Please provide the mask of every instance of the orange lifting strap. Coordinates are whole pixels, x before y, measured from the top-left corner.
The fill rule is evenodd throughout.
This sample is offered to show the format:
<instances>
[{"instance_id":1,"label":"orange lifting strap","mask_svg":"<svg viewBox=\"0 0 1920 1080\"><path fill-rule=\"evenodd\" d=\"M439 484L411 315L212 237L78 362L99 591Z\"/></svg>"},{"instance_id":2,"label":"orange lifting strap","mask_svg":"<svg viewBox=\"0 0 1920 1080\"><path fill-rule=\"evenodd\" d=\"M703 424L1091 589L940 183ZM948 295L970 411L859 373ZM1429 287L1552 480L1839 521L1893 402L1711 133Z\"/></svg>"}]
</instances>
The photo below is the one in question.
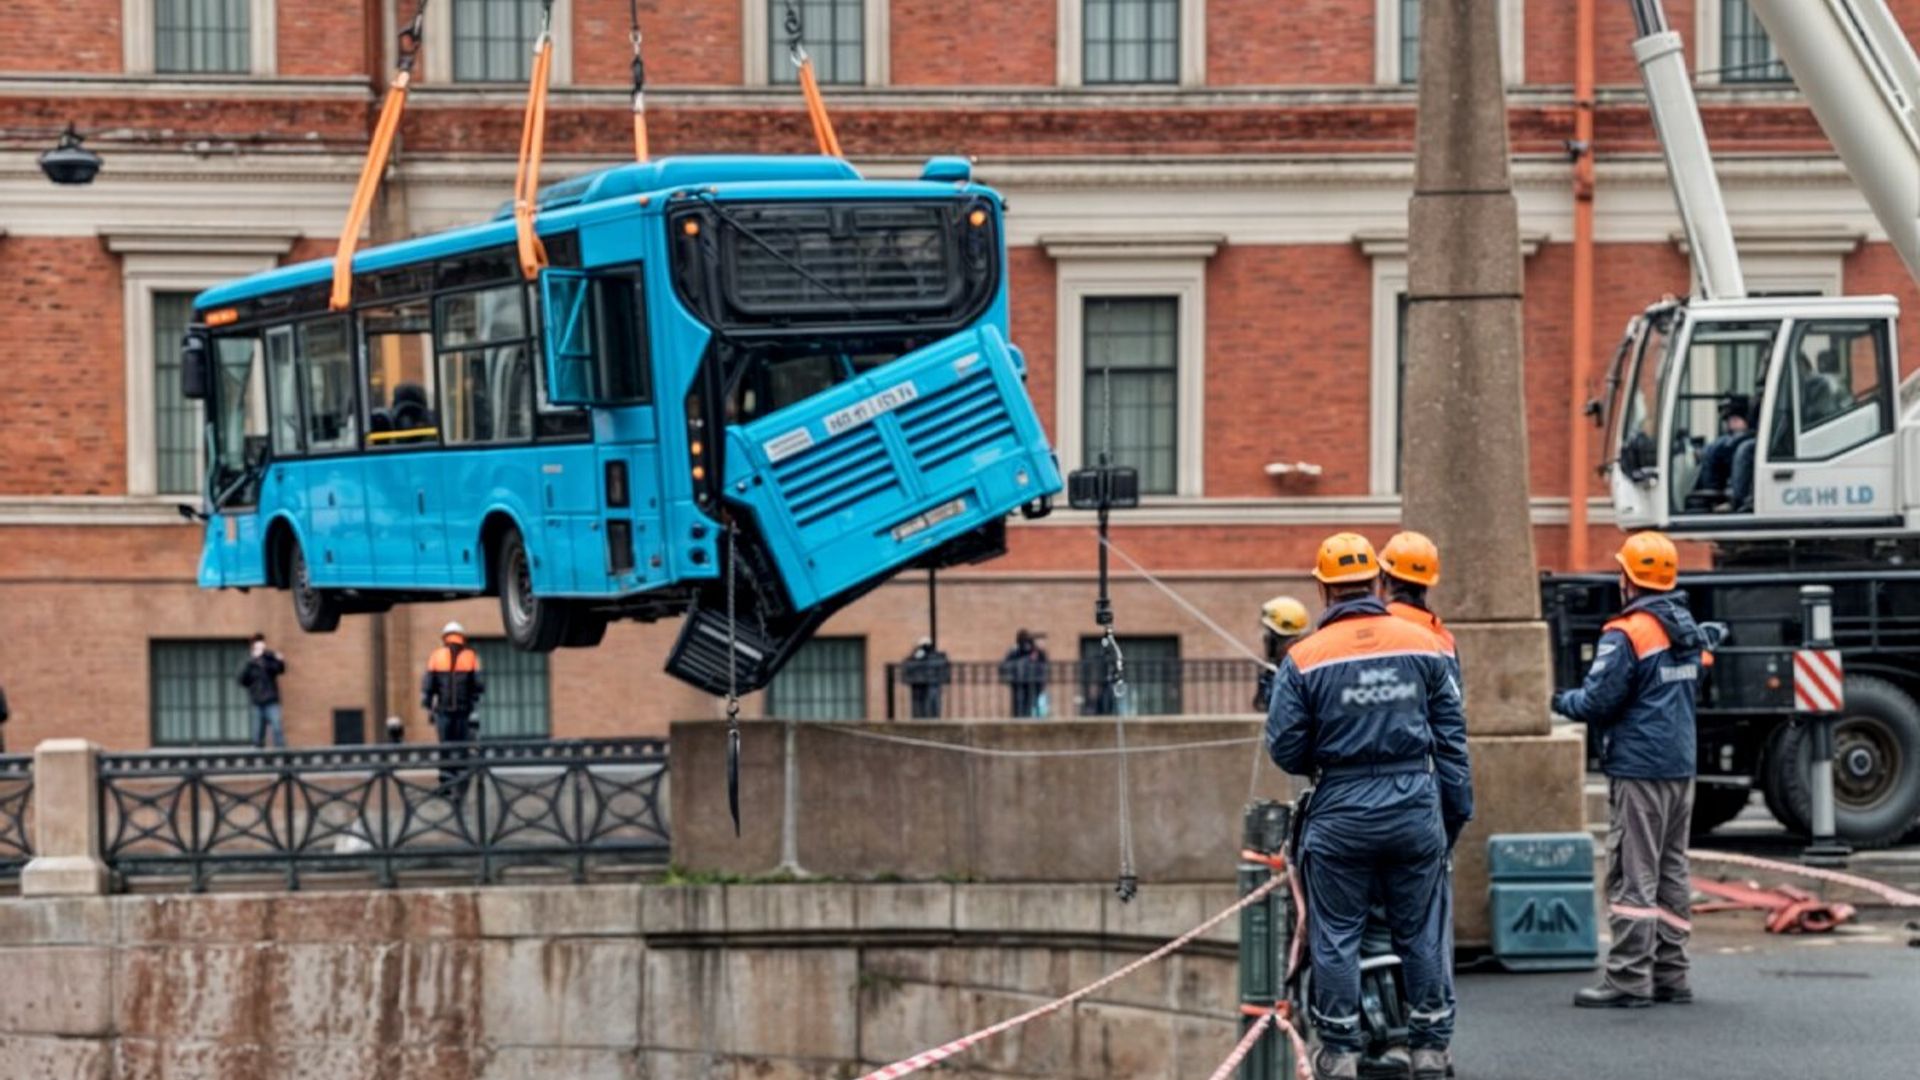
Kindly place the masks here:
<instances>
[{"instance_id":1,"label":"orange lifting strap","mask_svg":"<svg viewBox=\"0 0 1920 1080\"><path fill-rule=\"evenodd\" d=\"M784 24L789 39L790 57L798 70L798 77L820 154L836 157L844 156L827 111L826 105L815 75L812 59L804 47L800 14L793 0L788 0L785 11Z\"/></svg>"},{"instance_id":2,"label":"orange lifting strap","mask_svg":"<svg viewBox=\"0 0 1920 1080\"><path fill-rule=\"evenodd\" d=\"M635 160L643 164L649 161L649 143L644 102L644 63L642 53L642 34L639 21L638 0L630 0L630 41L633 53L632 66L632 90L631 99Z\"/></svg>"},{"instance_id":3,"label":"orange lifting strap","mask_svg":"<svg viewBox=\"0 0 1920 1080\"><path fill-rule=\"evenodd\" d=\"M535 44L534 57L519 153L514 196L514 212L518 258L524 276L531 281L548 262L544 247L534 229L546 114L547 94L553 48L549 26L551 0L543 0L541 33Z\"/></svg>"},{"instance_id":4,"label":"orange lifting strap","mask_svg":"<svg viewBox=\"0 0 1920 1080\"><path fill-rule=\"evenodd\" d=\"M390 157L391 149L404 109L412 69L420 42L427 0L420 0L413 21L399 34L399 54L396 74L388 89L336 249L329 306L336 311L347 309L352 301L352 261L371 206Z\"/></svg>"}]
</instances>

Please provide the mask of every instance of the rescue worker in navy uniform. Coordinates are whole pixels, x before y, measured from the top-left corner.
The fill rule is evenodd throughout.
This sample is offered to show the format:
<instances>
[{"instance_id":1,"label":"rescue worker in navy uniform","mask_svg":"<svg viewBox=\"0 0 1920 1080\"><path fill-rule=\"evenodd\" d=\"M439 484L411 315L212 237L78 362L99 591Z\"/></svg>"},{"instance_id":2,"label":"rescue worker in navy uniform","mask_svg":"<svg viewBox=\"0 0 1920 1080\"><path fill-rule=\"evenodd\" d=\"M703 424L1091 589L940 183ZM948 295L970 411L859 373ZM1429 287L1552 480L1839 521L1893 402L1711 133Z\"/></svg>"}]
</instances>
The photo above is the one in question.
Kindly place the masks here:
<instances>
[{"instance_id":1,"label":"rescue worker in navy uniform","mask_svg":"<svg viewBox=\"0 0 1920 1080\"><path fill-rule=\"evenodd\" d=\"M1473 812L1464 712L1451 660L1432 632L1390 614L1375 590L1380 565L1369 542L1355 534L1338 534L1322 543L1315 568L1324 608L1319 630L1294 646L1276 676L1266 731L1270 757L1287 773L1316 775L1316 794L1307 811L1301 854L1313 972L1309 1017L1320 1039L1312 1067L1318 1080L1357 1078L1364 1038L1360 1016L1359 948L1373 895L1382 899L1394 946L1403 958L1408 994L1413 1080L1442 1080L1454 1024L1447 979L1448 854Z\"/></svg>"},{"instance_id":2,"label":"rescue worker in navy uniform","mask_svg":"<svg viewBox=\"0 0 1920 1080\"><path fill-rule=\"evenodd\" d=\"M1553 710L1600 731L1604 740L1603 769L1610 781L1607 891L1612 942L1603 983L1577 992L1575 1004L1582 1007L1643 1007L1657 1002L1690 1003L1694 997L1689 983L1690 871L1687 855L1696 766L1695 697L1702 667L1711 663L1705 637L1689 611L1685 594L1676 590L1678 556L1673 542L1655 531L1632 535L1617 555L1625 609L1605 626L1582 688L1555 693Z\"/></svg>"},{"instance_id":3,"label":"rescue worker in navy uniform","mask_svg":"<svg viewBox=\"0 0 1920 1080\"><path fill-rule=\"evenodd\" d=\"M422 680L422 705L431 712L440 742L449 745L470 742L475 734L472 716L486 690L478 654L469 646L462 624L450 621L442 630L442 645L431 655ZM466 769L444 767L441 771L442 782L464 781ZM449 758L459 755L449 752Z\"/></svg>"}]
</instances>

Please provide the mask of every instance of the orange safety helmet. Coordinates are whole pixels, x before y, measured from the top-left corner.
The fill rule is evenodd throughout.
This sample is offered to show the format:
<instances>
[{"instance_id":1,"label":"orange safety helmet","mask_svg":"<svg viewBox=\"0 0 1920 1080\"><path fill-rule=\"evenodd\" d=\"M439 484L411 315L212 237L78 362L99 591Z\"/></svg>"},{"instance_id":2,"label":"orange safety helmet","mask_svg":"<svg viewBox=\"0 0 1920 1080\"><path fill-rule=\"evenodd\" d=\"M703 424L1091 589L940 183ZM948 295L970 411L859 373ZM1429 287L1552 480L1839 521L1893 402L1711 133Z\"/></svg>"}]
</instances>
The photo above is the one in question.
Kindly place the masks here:
<instances>
[{"instance_id":1,"label":"orange safety helmet","mask_svg":"<svg viewBox=\"0 0 1920 1080\"><path fill-rule=\"evenodd\" d=\"M1313 576L1323 584L1336 584L1366 582L1376 577L1379 571L1378 561L1371 543L1361 536L1353 533L1339 533L1327 538L1320 546Z\"/></svg>"},{"instance_id":2,"label":"orange safety helmet","mask_svg":"<svg viewBox=\"0 0 1920 1080\"><path fill-rule=\"evenodd\" d=\"M1432 587L1438 583L1440 576L1440 557L1436 544L1424 534L1412 531L1403 531L1392 536L1379 554L1380 562L1385 573L1394 578L1425 587Z\"/></svg>"},{"instance_id":3,"label":"orange safety helmet","mask_svg":"<svg viewBox=\"0 0 1920 1080\"><path fill-rule=\"evenodd\" d=\"M1630 581L1643 588L1661 592L1673 590L1677 582L1678 560L1677 549L1671 540L1663 534L1655 531L1643 531L1630 536L1615 557Z\"/></svg>"}]
</instances>

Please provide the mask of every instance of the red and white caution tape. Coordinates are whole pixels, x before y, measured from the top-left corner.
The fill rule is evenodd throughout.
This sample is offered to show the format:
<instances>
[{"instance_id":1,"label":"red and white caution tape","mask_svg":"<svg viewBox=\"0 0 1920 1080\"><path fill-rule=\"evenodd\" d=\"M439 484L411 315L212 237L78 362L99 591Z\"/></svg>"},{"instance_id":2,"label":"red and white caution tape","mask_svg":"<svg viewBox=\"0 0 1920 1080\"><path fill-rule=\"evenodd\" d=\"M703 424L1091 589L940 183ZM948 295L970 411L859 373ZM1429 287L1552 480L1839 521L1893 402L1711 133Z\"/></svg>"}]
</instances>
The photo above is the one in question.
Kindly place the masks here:
<instances>
[{"instance_id":1,"label":"red and white caution tape","mask_svg":"<svg viewBox=\"0 0 1920 1080\"><path fill-rule=\"evenodd\" d=\"M1846 873L1745 855L1701 850L1689 850L1689 858L1696 861L1724 863L1760 869L1848 886L1877 896L1894 906L1920 908L1920 896L1870 879Z\"/></svg>"},{"instance_id":2,"label":"red and white caution tape","mask_svg":"<svg viewBox=\"0 0 1920 1080\"><path fill-rule=\"evenodd\" d=\"M1177 951L1278 887L1286 875L1277 874L1235 903L1179 937L1085 987L1021 1014L868 1073L860 1080L892 1080L912 1074L971 1048L980 1043L1033 1020L1074 1004L1147 966Z\"/></svg>"}]
</instances>

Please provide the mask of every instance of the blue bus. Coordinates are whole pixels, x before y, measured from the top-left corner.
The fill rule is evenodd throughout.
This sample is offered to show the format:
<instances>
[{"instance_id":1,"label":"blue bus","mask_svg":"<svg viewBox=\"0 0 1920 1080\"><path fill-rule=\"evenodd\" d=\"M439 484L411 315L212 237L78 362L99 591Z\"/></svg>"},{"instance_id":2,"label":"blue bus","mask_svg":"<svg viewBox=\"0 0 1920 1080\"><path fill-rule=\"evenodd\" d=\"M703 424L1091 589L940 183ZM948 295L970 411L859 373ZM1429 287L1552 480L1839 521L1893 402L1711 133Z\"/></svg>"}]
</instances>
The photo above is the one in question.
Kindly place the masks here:
<instances>
[{"instance_id":1,"label":"blue bus","mask_svg":"<svg viewBox=\"0 0 1920 1080\"><path fill-rule=\"evenodd\" d=\"M517 264L513 215L359 252L350 311L329 310L329 260L290 265L203 292L182 349L185 392L205 403L207 460L202 588L284 588L305 631L332 631L344 613L383 611L400 602L497 595L508 639L527 651L598 644L612 619L686 618L667 670L710 691L760 688L828 615L902 569L974 562L1003 553L1008 515L1046 513L1061 476L1024 386L1024 357L1009 341L1003 202L958 158L933 158L917 181L868 180L836 157L733 156L666 159L605 169L542 190L536 226L549 264L530 282Z\"/></svg>"}]
</instances>

